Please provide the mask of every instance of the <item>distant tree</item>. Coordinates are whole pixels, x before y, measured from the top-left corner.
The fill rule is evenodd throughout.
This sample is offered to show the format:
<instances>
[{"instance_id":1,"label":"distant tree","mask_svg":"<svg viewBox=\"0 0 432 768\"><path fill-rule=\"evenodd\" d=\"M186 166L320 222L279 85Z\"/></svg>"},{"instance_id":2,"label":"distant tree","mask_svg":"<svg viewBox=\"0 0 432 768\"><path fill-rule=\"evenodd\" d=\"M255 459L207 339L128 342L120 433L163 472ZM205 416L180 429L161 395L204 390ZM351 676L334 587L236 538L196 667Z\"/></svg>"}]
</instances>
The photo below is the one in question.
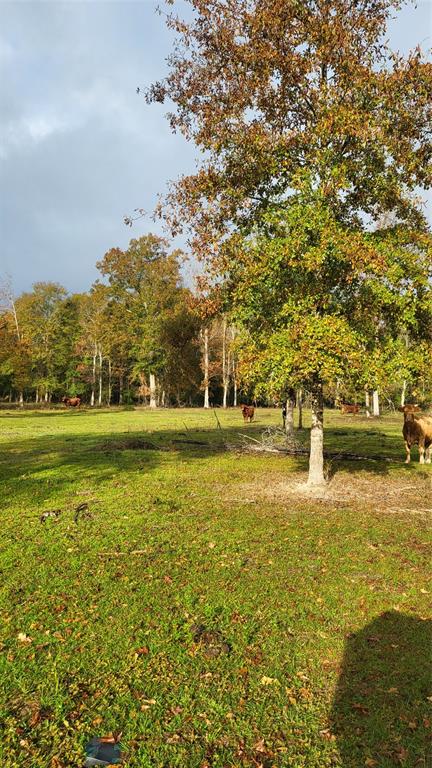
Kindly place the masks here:
<instances>
[{"instance_id":1,"label":"distant tree","mask_svg":"<svg viewBox=\"0 0 432 768\"><path fill-rule=\"evenodd\" d=\"M109 326L107 321L108 291L104 285L96 284L89 293L82 296L80 303L80 334L77 340L76 350L81 359L81 373L90 389L90 405L93 406L97 403L101 407L103 396L103 363L109 343Z\"/></svg>"},{"instance_id":2,"label":"distant tree","mask_svg":"<svg viewBox=\"0 0 432 768\"><path fill-rule=\"evenodd\" d=\"M181 252L177 250L169 252L167 240L152 234L148 234L138 239L131 240L127 250L111 249L97 265L102 275L108 279L107 290L112 311L122 315L129 337L129 343L133 359L132 373L137 381L144 375L148 383L150 395L150 407L156 407L162 379L167 370L169 351L164 340L167 338L167 327L183 297L183 289L181 284L180 267Z\"/></svg>"},{"instance_id":3,"label":"distant tree","mask_svg":"<svg viewBox=\"0 0 432 768\"><path fill-rule=\"evenodd\" d=\"M24 393L26 389L31 387L32 381L32 362L29 349L25 342L20 338L17 337L15 321L12 313L6 311L0 318L0 376L2 380L3 390L7 392L8 399L11 399L13 392L17 394L20 405L24 406Z\"/></svg>"},{"instance_id":4,"label":"distant tree","mask_svg":"<svg viewBox=\"0 0 432 768\"><path fill-rule=\"evenodd\" d=\"M160 377L160 385L162 393L165 393L165 404L174 399L179 404L185 400L191 401L199 390L201 377L199 340L200 320L191 306L191 294L186 288L178 293L177 300L171 311L166 314L160 329L161 344L165 351L165 365Z\"/></svg>"},{"instance_id":5,"label":"distant tree","mask_svg":"<svg viewBox=\"0 0 432 768\"><path fill-rule=\"evenodd\" d=\"M178 35L167 78L153 86L147 98L161 102L170 97L177 110L170 115L171 125L197 144L206 158L196 174L182 178L172 187L163 212L173 232L189 227L192 250L207 261L217 280L223 279L233 312L244 333L243 370L261 387L308 386L312 407L309 485L323 484L323 387L327 381L367 377L367 359L374 349L408 328L413 338L426 337L430 328L430 241L424 216L412 191L431 185L430 134L432 67L417 49L405 59L389 51L384 37L390 13L401 4L396 0L304 0L300 3L283 0L189 0L194 12L189 22L169 14L167 23ZM373 228L389 212L396 224ZM386 320L384 338L375 332L384 316Z\"/></svg>"},{"instance_id":6,"label":"distant tree","mask_svg":"<svg viewBox=\"0 0 432 768\"><path fill-rule=\"evenodd\" d=\"M24 389L31 384L31 359L27 345L23 338L10 276L5 276L0 283L0 373L6 380L9 391L9 400L12 394L12 389L18 390L20 406L24 406Z\"/></svg>"},{"instance_id":7,"label":"distant tree","mask_svg":"<svg viewBox=\"0 0 432 768\"><path fill-rule=\"evenodd\" d=\"M31 292L23 293L15 302L17 315L19 319L22 341L27 344L32 362L32 385L36 391L36 400L43 399L47 402L51 399L53 393L61 387L59 371L57 342L61 333L61 324L60 320L61 308L67 292L60 284L49 282L38 282L34 284Z\"/></svg>"}]
</instances>

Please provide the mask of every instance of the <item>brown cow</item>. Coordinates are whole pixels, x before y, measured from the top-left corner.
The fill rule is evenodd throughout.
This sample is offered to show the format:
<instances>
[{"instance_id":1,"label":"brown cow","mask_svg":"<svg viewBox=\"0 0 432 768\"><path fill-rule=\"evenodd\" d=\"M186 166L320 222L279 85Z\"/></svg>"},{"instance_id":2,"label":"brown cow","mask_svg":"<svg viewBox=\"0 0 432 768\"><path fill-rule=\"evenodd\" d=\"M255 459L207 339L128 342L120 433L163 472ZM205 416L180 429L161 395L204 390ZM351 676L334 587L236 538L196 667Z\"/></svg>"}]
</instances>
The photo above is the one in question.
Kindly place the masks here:
<instances>
[{"instance_id":1,"label":"brown cow","mask_svg":"<svg viewBox=\"0 0 432 768\"><path fill-rule=\"evenodd\" d=\"M357 404L353 404L341 403L340 409L342 414L358 414L359 412L359 405Z\"/></svg>"},{"instance_id":2,"label":"brown cow","mask_svg":"<svg viewBox=\"0 0 432 768\"><path fill-rule=\"evenodd\" d=\"M254 416L255 410L253 406L242 405L241 408L242 413L245 424L246 422L250 423L253 420Z\"/></svg>"},{"instance_id":3,"label":"brown cow","mask_svg":"<svg viewBox=\"0 0 432 768\"><path fill-rule=\"evenodd\" d=\"M67 406L74 407L79 407L81 403L81 401L80 397L69 397L65 396L62 398L62 402Z\"/></svg>"},{"instance_id":4,"label":"brown cow","mask_svg":"<svg viewBox=\"0 0 432 768\"><path fill-rule=\"evenodd\" d=\"M431 463L432 429L432 417L420 413L420 409L417 404L409 404L398 408L404 415L403 436L405 441L406 455L406 463L410 463L411 457L411 447L417 444L419 447L419 460L421 464L425 463L425 453L426 455L426 463Z\"/></svg>"}]
</instances>

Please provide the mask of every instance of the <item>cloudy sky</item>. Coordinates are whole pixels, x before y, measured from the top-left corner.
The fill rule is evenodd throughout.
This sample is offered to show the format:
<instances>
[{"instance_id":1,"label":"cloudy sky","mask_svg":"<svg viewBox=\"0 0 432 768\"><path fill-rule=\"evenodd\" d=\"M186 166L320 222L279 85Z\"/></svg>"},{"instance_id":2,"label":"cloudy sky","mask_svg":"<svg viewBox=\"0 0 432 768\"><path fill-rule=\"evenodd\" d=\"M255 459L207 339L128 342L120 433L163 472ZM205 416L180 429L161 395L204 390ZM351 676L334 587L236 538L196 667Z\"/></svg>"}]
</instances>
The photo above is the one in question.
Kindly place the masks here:
<instances>
[{"instance_id":1,"label":"cloudy sky","mask_svg":"<svg viewBox=\"0 0 432 768\"><path fill-rule=\"evenodd\" d=\"M16 293L29 289L35 280L57 280L71 291L87 290L98 274L94 264L112 246L126 247L129 239L149 231L160 231L153 222L139 222L130 230L124 226L123 216L139 206L150 211L169 180L194 169L195 150L180 137L172 135L164 115L166 107L148 105L136 93L136 86L144 87L166 73L165 57L169 54L173 40L152 0L107 2L96 0L60 2L0 0L0 274L9 273ZM390 26L391 46L405 52L420 42L424 48L431 47L431 0L419 2L416 9L406 6ZM183 6L182 0L176 0L176 6Z\"/></svg>"}]
</instances>

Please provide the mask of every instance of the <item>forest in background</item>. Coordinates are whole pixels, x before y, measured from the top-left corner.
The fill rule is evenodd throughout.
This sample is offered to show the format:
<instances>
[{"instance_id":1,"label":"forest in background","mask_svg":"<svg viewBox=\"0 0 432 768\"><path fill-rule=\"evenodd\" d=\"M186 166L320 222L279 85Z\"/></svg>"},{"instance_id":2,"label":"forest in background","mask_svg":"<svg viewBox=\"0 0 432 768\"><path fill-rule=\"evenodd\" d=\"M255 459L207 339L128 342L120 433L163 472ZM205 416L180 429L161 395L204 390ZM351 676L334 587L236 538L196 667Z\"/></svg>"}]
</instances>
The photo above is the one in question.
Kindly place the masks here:
<instances>
[{"instance_id":1,"label":"forest in background","mask_svg":"<svg viewBox=\"0 0 432 768\"><path fill-rule=\"evenodd\" d=\"M0 399L5 405L30 403L40 405L58 403L65 396L78 396L89 406L139 404L153 407L186 406L232 406L258 399L263 405L277 405L291 398L289 385L277 388L255 371L250 338L223 308L221 296L204 298L184 285L181 269L185 256L180 250L170 250L168 241L151 233L131 241L127 250L112 248L97 264L101 276L86 293L70 294L59 283L35 282L32 290L15 297L10 282L3 280L1 292L0 339ZM390 349L382 347L380 356L371 357L368 372L369 382L336 377L326 385L325 398L328 406L343 400L363 404L367 414L378 415L383 407L394 408L411 398L428 406L432 394L428 371L428 347L410 343L406 333ZM303 398L308 401L308 388L305 380Z\"/></svg>"},{"instance_id":2,"label":"forest in background","mask_svg":"<svg viewBox=\"0 0 432 768\"><path fill-rule=\"evenodd\" d=\"M222 316L208 314L191 290L185 287L181 272L184 255L178 250L170 251L166 240L151 234L131 240L127 251L113 247L97 265L102 277L85 293L69 294L63 286L53 282L36 282L31 291L15 297L10 283L5 279L2 285L0 327L0 399L7 403L53 403L61 401L63 396L78 396L90 406L136 403L147 404L151 406L229 404L237 404L237 378L235 374L234 344L235 331Z\"/></svg>"}]
</instances>

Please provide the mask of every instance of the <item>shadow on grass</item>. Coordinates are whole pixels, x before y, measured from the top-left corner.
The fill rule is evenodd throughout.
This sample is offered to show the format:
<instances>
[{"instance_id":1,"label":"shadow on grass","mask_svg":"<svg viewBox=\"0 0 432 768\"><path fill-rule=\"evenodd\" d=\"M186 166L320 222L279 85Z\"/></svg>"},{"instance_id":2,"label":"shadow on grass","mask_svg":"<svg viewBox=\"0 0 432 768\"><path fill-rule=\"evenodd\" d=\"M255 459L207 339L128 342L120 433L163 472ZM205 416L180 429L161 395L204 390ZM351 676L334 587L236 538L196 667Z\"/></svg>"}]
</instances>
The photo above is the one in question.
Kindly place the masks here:
<instances>
[{"instance_id":1,"label":"shadow on grass","mask_svg":"<svg viewBox=\"0 0 432 768\"><path fill-rule=\"evenodd\" d=\"M331 728L336 737L343 768L358 768L362 766L385 768L401 764L407 768L429 768L432 764L428 697L432 675L432 621L390 610L379 616L363 629L349 637L347 641L331 716Z\"/></svg>"},{"instance_id":2,"label":"shadow on grass","mask_svg":"<svg viewBox=\"0 0 432 768\"><path fill-rule=\"evenodd\" d=\"M44 435L22 439L13 438L0 444L0 481L2 485L2 500L18 503L21 497L27 500L30 494L35 502L42 500L48 504L48 498L67 488L72 489L84 479L89 478L98 485L113 479L118 472L128 472L132 484L134 475L154 471L170 457L181 456L182 460L196 462L225 452L224 438L219 430L197 428L186 432L181 430L156 429L150 432L142 430L107 432L70 432L63 434ZM236 428L230 431L233 435L239 433Z\"/></svg>"},{"instance_id":3,"label":"shadow on grass","mask_svg":"<svg viewBox=\"0 0 432 768\"><path fill-rule=\"evenodd\" d=\"M67 486L71 487L88 474L99 484L113 477L119 470L131 472L149 472L157 468L170 452L180 455L183 460L194 462L225 452L225 444L242 446L241 434L259 438L264 427L262 423L245 426L241 423L220 429L197 425L183 429L158 428L156 423L151 431L140 430L108 432L72 431L82 416L90 414L83 412L65 412L64 418L72 419L70 432L58 434L13 438L0 444L0 477L10 486L4 488L4 499L29 496L29 482L33 481L35 493L47 499L50 482L56 491ZM401 465L400 452L401 440L395 435L380 433L377 437L386 444L384 454L390 457L392 461L346 461L336 456L332 456L330 469L332 476L340 469L350 472L365 470L373 474L386 475L394 464ZM374 434L362 435L355 429L351 430L330 426L326 432L326 449L336 453L348 451L365 455L378 453ZM294 471L307 471L308 455L289 456ZM307 446L309 434L307 429L298 432L301 443ZM266 453L254 454L254 459L262 461L264 474ZM26 413L18 413L17 418L25 418ZM286 454L280 453L281 462L286 458ZM95 416L108 412L95 412L90 415ZM129 440L131 449L127 450Z\"/></svg>"}]
</instances>

